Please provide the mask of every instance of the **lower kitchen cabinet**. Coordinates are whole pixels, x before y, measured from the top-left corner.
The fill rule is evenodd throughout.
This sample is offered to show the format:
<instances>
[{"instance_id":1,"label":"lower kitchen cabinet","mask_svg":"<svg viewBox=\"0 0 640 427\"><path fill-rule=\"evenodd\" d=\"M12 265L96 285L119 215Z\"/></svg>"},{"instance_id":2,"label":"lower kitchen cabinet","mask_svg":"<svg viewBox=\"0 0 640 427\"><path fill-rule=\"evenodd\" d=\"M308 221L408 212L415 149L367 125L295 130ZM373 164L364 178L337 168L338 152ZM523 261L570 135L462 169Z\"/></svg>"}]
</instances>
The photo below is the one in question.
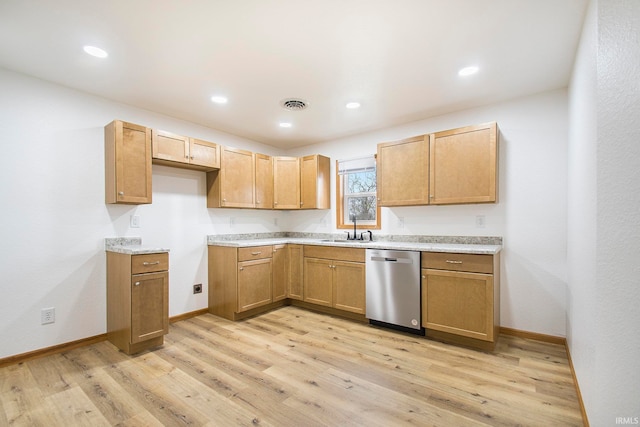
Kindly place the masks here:
<instances>
[{"instance_id":1,"label":"lower kitchen cabinet","mask_svg":"<svg viewBox=\"0 0 640 427\"><path fill-rule=\"evenodd\" d=\"M287 244L288 260L288 272L287 295L288 298L294 300L303 300L304 279L303 270L303 245L293 244Z\"/></svg>"},{"instance_id":2,"label":"lower kitchen cabinet","mask_svg":"<svg viewBox=\"0 0 640 427\"><path fill-rule=\"evenodd\" d=\"M425 327L427 336L452 341L458 343L492 349L498 337L499 319L499 262L498 255L487 255L440 253L429 253L423 252L422 257L422 326Z\"/></svg>"},{"instance_id":3,"label":"lower kitchen cabinet","mask_svg":"<svg viewBox=\"0 0 640 427\"><path fill-rule=\"evenodd\" d=\"M237 265L238 270L237 287L237 312L243 312L272 302L272 258L264 258L256 260L239 262Z\"/></svg>"},{"instance_id":4,"label":"lower kitchen cabinet","mask_svg":"<svg viewBox=\"0 0 640 427\"><path fill-rule=\"evenodd\" d=\"M208 250L209 312L216 315L232 320L236 320L256 313L256 309L267 308L274 302L273 284L274 274L274 247L270 245L265 246L247 247L242 248L219 246L209 246ZM279 252L285 249L275 249L276 267L282 262Z\"/></svg>"},{"instance_id":5,"label":"lower kitchen cabinet","mask_svg":"<svg viewBox=\"0 0 640 427\"><path fill-rule=\"evenodd\" d=\"M273 246L272 265L272 301L277 301L284 300L287 296L288 272L288 264L289 252L286 244L282 244Z\"/></svg>"},{"instance_id":6,"label":"lower kitchen cabinet","mask_svg":"<svg viewBox=\"0 0 640 427\"><path fill-rule=\"evenodd\" d=\"M164 335L168 333L168 287L169 283L168 272L168 253L138 254L137 255L107 252L107 337L114 345L127 354L132 354L163 344Z\"/></svg>"},{"instance_id":7,"label":"lower kitchen cabinet","mask_svg":"<svg viewBox=\"0 0 640 427\"><path fill-rule=\"evenodd\" d=\"M304 301L309 303L359 314L365 314L365 258L364 249L357 249L316 246L304 246Z\"/></svg>"}]
</instances>

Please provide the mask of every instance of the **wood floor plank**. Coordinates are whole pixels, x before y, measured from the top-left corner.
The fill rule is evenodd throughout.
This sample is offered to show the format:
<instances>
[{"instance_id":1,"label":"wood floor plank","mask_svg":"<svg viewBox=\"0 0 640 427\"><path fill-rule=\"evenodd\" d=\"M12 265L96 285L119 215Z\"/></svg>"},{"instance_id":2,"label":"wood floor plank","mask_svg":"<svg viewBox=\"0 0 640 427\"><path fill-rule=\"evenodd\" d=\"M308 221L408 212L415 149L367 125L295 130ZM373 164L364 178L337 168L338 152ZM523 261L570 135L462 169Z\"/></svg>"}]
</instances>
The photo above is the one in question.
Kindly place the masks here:
<instances>
[{"instance_id":1,"label":"wood floor plank","mask_svg":"<svg viewBox=\"0 0 640 427\"><path fill-rule=\"evenodd\" d=\"M384 426L422 425L443 426L581 426L582 420L565 347L512 336L501 336L494 352L479 351L450 345L420 337L289 306L237 322L230 321L207 314L173 323L162 347L131 356L122 353L109 342L102 342L0 369L0 425L17 426L85 425L138 426Z\"/></svg>"}]
</instances>

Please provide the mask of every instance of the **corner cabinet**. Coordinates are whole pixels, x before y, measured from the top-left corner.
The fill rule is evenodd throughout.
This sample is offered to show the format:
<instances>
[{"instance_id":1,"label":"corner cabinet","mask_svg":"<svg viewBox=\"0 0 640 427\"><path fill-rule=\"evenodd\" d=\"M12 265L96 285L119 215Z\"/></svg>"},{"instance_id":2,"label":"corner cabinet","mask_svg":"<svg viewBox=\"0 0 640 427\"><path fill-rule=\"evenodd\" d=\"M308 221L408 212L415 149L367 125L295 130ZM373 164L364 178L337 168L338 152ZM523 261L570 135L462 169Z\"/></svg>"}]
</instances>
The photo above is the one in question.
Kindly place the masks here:
<instances>
[{"instance_id":1,"label":"corner cabinet","mask_svg":"<svg viewBox=\"0 0 640 427\"><path fill-rule=\"evenodd\" d=\"M491 255L440 253L422 252L422 325L426 330L426 335L434 338L488 350L493 350L498 336L500 317L499 254Z\"/></svg>"},{"instance_id":2,"label":"corner cabinet","mask_svg":"<svg viewBox=\"0 0 640 427\"><path fill-rule=\"evenodd\" d=\"M378 144L377 151L377 193L380 206L397 206L424 205L429 203L428 190L429 166L429 135L423 135L394 142Z\"/></svg>"},{"instance_id":3,"label":"corner cabinet","mask_svg":"<svg viewBox=\"0 0 640 427\"><path fill-rule=\"evenodd\" d=\"M104 127L105 141L105 202L109 204L148 204L152 202L152 166L151 143L151 129L131 123L115 120Z\"/></svg>"},{"instance_id":4,"label":"corner cabinet","mask_svg":"<svg viewBox=\"0 0 640 427\"><path fill-rule=\"evenodd\" d=\"M300 163L298 157L274 157L273 167L274 177L274 201L273 205L274 209L286 209L291 210L300 208Z\"/></svg>"},{"instance_id":5,"label":"corner cabinet","mask_svg":"<svg viewBox=\"0 0 640 427\"><path fill-rule=\"evenodd\" d=\"M107 251L107 339L126 354L132 354L162 345L164 335L168 333L168 288L169 284L168 271L168 253L136 254L125 254Z\"/></svg>"},{"instance_id":6,"label":"corner cabinet","mask_svg":"<svg viewBox=\"0 0 640 427\"><path fill-rule=\"evenodd\" d=\"M273 209L274 181L273 160L271 156L255 153L255 207L261 209Z\"/></svg>"},{"instance_id":7,"label":"corner cabinet","mask_svg":"<svg viewBox=\"0 0 640 427\"><path fill-rule=\"evenodd\" d=\"M430 175L429 184L430 204L447 204L488 203L497 201L497 186L498 130L495 122L471 126L431 134L430 139Z\"/></svg>"},{"instance_id":8,"label":"corner cabinet","mask_svg":"<svg viewBox=\"0 0 640 427\"><path fill-rule=\"evenodd\" d=\"M288 266L287 287L287 297L293 300L303 300L304 292L303 293L304 286L303 282L304 278L303 273L304 246L296 244L287 244L287 251L288 255L287 262Z\"/></svg>"},{"instance_id":9,"label":"corner cabinet","mask_svg":"<svg viewBox=\"0 0 640 427\"><path fill-rule=\"evenodd\" d=\"M254 153L244 150L226 147L222 147L221 152L221 161L220 170L212 171L207 173L207 208L223 207L232 208L254 208L255 162Z\"/></svg>"},{"instance_id":10,"label":"corner cabinet","mask_svg":"<svg viewBox=\"0 0 640 427\"><path fill-rule=\"evenodd\" d=\"M300 209L330 209L330 158L320 155L311 155L300 158Z\"/></svg>"}]
</instances>

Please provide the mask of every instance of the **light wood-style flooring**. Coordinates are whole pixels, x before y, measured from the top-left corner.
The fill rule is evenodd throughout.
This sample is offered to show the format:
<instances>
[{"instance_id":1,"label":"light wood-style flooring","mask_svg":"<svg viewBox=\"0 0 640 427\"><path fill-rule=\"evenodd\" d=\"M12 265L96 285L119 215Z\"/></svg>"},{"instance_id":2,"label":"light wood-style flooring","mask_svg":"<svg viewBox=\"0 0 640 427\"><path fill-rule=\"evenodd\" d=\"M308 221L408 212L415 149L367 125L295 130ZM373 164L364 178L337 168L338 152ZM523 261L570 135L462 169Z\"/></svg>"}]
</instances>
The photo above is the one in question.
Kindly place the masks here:
<instances>
[{"instance_id":1,"label":"light wood-style flooring","mask_svg":"<svg viewBox=\"0 0 640 427\"><path fill-rule=\"evenodd\" d=\"M487 353L449 345L293 307L285 307L244 321L232 322L207 314L172 324L163 347L131 357L123 354L106 341L0 369L0 425L23 426L247 426L456 426L581 426L582 420L564 346L502 335L495 352Z\"/></svg>"}]
</instances>

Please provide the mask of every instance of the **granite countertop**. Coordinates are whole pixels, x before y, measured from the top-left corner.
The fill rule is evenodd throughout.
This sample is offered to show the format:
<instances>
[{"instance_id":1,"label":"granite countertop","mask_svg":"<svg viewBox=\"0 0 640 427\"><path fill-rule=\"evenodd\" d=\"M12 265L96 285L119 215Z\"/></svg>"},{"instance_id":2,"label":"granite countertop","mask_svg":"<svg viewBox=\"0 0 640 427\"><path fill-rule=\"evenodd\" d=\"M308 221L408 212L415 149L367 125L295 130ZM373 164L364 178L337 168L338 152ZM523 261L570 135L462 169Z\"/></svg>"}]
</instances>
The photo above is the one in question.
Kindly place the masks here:
<instances>
[{"instance_id":1,"label":"granite countertop","mask_svg":"<svg viewBox=\"0 0 640 427\"><path fill-rule=\"evenodd\" d=\"M126 254L145 254L169 252L169 248L149 246L143 246L142 241L140 237L127 237L125 238L105 238L105 251Z\"/></svg>"},{"instance_id":2,"label":"granite countertop","mask_svg":"<svg viewBox=\"0 0 640 427\"><path fill-rule=\"evenodd\" d=\"M280 236L268 237L256 235L255 238L242 238L248 235L238 235L239 239L233 239L233 235L218 236L212 235L207 238L208 245L216 246L243 247L283 244L294 244L377 249L404 250L431 252L464 253L473 254L497 254L502 249L501 238L453 237L449 238L445 237L429 238L425 236L404 236L414 241L398 241L399 236L394 236L393 240L389 240L389 236L384 236L385 240L377 240L374 234L374 241L347 241L343 235L341 239L327 236L314 237L310 236Z\"/></svg>"}]
</instances>

